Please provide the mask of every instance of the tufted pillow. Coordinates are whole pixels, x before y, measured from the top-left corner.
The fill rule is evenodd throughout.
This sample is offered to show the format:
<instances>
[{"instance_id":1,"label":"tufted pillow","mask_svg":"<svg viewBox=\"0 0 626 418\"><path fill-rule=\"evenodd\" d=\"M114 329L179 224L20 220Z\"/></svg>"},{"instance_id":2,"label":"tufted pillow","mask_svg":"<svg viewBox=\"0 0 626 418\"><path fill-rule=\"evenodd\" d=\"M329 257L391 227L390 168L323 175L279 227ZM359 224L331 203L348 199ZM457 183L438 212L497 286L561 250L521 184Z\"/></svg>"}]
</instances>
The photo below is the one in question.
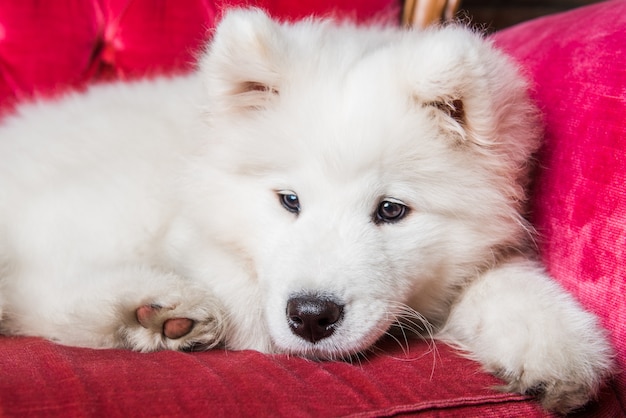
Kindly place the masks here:
<instances>
[{"instance_id":1,"label":"tufted pillow","mask_svg":"<svg viewBox=\"0 0 626 418\"><path fill-rule=\"evenodd\" d=\"M13 107L16 102L29 99L34 95L53 95L69 88L84 87L87 83L103 79L122 78L126 79L155 74L171 74L189 70L193 67L194 57L210 36L210 31L224 8L244 5L262 7L278 18L295 19L311 15L330 16L366 21L399 22L397 0L326 0L306 1L276 0L158 0L62 0L54 1L20 0L0 2L0 113Z\"/></svg>"}]
</instances>

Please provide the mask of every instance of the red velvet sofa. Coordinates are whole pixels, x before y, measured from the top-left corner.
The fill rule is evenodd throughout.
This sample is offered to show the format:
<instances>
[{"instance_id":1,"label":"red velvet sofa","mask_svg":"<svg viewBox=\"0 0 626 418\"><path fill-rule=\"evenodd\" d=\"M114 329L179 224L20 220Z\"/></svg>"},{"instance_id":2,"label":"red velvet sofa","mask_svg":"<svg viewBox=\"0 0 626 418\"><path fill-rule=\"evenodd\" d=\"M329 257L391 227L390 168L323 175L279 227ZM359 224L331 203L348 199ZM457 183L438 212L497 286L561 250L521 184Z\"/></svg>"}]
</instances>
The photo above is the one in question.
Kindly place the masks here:
<instances>
[{"instance_id":1,"label":"red velvet sofa","mask_svg":"<svg viewBox=\"0 0 626 418\"><path fill-rule=\"evenodd\" d=\"M162 352L142 354L118 350L97 350L63 347L37 338L0 337L0 416L349 416L360 417L418 415L428 417L548 417L531 398L491 390L501 382L481 371L479 366L438 342L436 351L421 341L400 345L391 341L381 342L381 350L356 363L320 362L248 352L215 351L199 353ZM538 230L540 251L550 272L589 309L597 313L609 331L622 369L626 367L626 1L615 0L532 21L494 35L495 41L517 58L535 85L533 94L545 114L546 142L538 156L539 166L533 188L530 213ZM37 96L53 96L66 89L83 88L89 83L188 71L192 66L194 54L208 36L223 7L240 3L260 5L279 17L294 19L308 14L349 16L360 21L379 20L397 21L400 8L397 0L241 0L48 0L0 1L0 118L19 102ZM604 388L597 401L575 416L621 417L626 415L626 374L620 374Z\"/></svg>"}]
</instances>

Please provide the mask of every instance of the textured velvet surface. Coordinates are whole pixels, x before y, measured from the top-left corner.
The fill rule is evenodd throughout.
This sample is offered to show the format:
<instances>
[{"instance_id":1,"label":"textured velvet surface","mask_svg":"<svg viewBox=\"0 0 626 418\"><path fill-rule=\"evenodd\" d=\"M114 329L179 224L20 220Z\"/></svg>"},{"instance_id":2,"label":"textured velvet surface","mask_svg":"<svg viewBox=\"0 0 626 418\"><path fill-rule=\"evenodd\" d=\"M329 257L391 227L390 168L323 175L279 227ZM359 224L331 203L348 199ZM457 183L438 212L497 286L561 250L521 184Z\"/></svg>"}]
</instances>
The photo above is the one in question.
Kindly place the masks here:
<instances>
[{"instance_id":1,"label":"textured velvet surface","mask_svg":"<svg viewBox=\"0 0 626 418\"><path fill-rule=\"evenodd\" d=\"M408 355L393 341L382 344L381 351L353 363L330 362L320 363L282 356L268 356L253 352L162 353L140 354L117 350L94 350L62 347L39 339L0 337L0 416L344 416L365 417L416 414L427 417L539 417L545 415L534 401L489 389L500 381L480 371L480 367L439 343L436 354L423 342L410 342ZM620 351L619 360L623 366L626 358L624 269L626 145L624 139L626 108L625 59L626 1L608 3L532 22L496 35L496 41L517 57L535 83L535 95L546 114L547 142L539 157L542 168L538 174L533 202L533 217L542 235L539 246L551 272L588 307L599 314ZM221 5L243 3L236 1L66 0L50 1L22 0L0 3L0 107L6 111L17 101L29 99L34 93L46 95L105 79L126 78L189 70L191 60L220 14ZM296 18L313 12L369 20L398 18L391 13L399 9L396 0L320 0L316 1L262 0L244 2L266 6L277 17ZM604 389L599 401L578 416L618 417L624 415L624 378L622 374L616 383Z\"/></svg>"},{"instance_id":2,"label":"textured velvet surface","mask_svg":"<svg viewBox=\"0 0 626 418\"><path fill-rule=\"evenodd\" d=\"M588 308L599 315L618 351L618 361L622 370L626 370L626 1L620 0L594 5L556 16L537 20L499 34L496 38L498 43L516 57L523 64L534 84L536 99L544 112L546 132L544 146L539 155L540 168L537 175L532 204L532 219L540 234L539 244L543 258L550 272ZM626 374L621 373L617 378L622 405L626 405Z\"/></svg>"}]
</instances>

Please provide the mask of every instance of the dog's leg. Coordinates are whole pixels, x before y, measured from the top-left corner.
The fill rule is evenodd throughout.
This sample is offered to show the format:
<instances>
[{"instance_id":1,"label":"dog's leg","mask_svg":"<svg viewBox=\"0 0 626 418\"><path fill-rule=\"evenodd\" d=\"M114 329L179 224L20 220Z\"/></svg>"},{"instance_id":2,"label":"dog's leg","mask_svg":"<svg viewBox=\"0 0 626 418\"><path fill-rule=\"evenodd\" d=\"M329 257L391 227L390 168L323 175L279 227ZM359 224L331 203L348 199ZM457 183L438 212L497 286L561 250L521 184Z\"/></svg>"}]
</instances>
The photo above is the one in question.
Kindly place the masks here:
<instances>
[{"instance_id":1,"label":"dog's leg","mask_svg":"<svg viewBox=\"0 0 626 418\"><path fill-rule=\"evenodd\" d=\"M14 334L41 336L63 344L99 348L126 348L145 352L165 349L180 350L195 350L212 348L222 342L225 328L225 315L221 304L209 291L177 275L143 267L127 267L111 270L104 270L86 275L61 287L51 287L46 291L35 293L33 287L15 288L7 295L11 298L4 321L0 324L3 332ZM20 283L28 283L27 277L21 277ZM42 288L47 283L39 279Z\"/></svg>"},{"instance_id":2,"label":"dog's leg","mask_svg":"<svg viewBox=\"0 0 626 418\"><path fill-rule=\"evenodd\" d=\"M604 331L599 326L596 318L583 310L577 302L554 282L546 274L535 262L515 260L487 272L469 285L453 307L447 323L441 333L440 338L465 350L488 370L506 381L505 390L535 395L540 398L545 408L559 412L567 412L583 405L594 396L603 380L611 374L612 362L612 352Z\"/></svg>"},{"instance_id":3,"label":"dog's leg","mask_svg":"<svg viewBox=\"0 0 626 418\"><path fill-rule=\"evenodd\" d=\"M127 294L123 303L117 306L124 323L117 331L124 345L134 350L143 351L153 351L162 349L183 350L204 350L212 348L222 343L225 332L225 314L222 304L206 289L196 285L187 280L172 274L165 274L157 280L151 279L149 291L137 292L133 295Z\"/></svg>"}]
</instances>

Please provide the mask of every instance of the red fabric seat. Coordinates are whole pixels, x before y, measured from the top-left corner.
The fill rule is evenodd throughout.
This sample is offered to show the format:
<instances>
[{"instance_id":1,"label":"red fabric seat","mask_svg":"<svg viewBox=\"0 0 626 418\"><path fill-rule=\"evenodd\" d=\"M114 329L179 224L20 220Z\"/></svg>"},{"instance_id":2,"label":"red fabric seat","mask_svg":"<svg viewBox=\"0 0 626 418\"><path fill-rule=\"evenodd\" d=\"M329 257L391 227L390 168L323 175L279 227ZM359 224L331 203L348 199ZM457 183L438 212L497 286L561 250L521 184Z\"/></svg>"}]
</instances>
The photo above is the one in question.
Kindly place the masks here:
<instances>
[{"instance_id":1,"label":"red fabric seat","mask_svg":"<svg viewBox=\"0 0 626 418\"><path fill-rule=\"evenodd\" d=\"M402 346L394 341L384 341L376 352L350 362L316 362L283 356L269 356L250 351L190 353L168 352L142 354L118 350L95 350L65 347L35 338L0 337L0 416L348 416L365 417L419 414L428 417L532 417L547 416L533 400L490 389L502 382L480 371L480 366L439 343L435 352L424 342L414 341ZM617 0L526 23L495 35L495 41L517 58L535 84L534 95L546 116L546 144L538 157L540 162L532 204L532 216L540 232L540 248L549 270L589 308L600 316L618 350L618 363L626 367L626 123L626 1ZM60 0L49 2L23 0L0 3L0 111L8 112L18 102L116 78L130 78L190 70L194 54L201 48L224 5L258 4L277 16L292 19L312 13L353 17L360 21L377 20L397 21L398 5L395 0L321 0L306 2L283 0L236 1ZM621 374L601 393L599 402L590 406L578 416L620 417L626 413L626 374Z\"/></svg>"},{"instance_id":2,"label":"red fabric seat","mask_svg":"<svg viewBox=\"0 0 626 418\"><path fill-rule=\"evenodd\" d=\"M148 355L114 350L98 351L57 346L37 339L5 338L2 342L0 411L7 415L24 416L34 413L63 416L291 416L386 416L404 413L422 412L436 414L447 411L463 411L464 416L470 416L485 407L501 413L515 409L527 417L543 416L537 406L519 396L494 392L488 388L500 382L479 370L479 366L454 354L443 345L434 353L424 344L413 345L409 357L392 343L386 355L371 355L359 362L314 362L302 359L263 355L253 351L235 352L214 351L190 354L168 351ZM5 380L10 375L12 384Z\"/></svg>"}]
</instances>

